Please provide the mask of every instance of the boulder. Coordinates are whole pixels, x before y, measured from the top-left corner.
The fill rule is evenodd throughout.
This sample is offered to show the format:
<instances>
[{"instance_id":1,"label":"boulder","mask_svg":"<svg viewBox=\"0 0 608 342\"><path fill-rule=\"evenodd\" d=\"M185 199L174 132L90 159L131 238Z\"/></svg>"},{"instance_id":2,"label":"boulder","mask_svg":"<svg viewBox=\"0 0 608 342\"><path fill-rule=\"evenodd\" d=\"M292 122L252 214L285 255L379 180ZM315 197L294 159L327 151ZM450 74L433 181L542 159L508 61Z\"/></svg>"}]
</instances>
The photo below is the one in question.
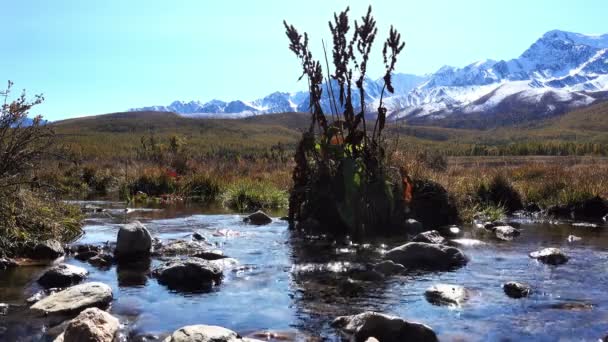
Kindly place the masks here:
<instances>
[{"instance_id":1,"label":"boulder","mask_svg":"<svg viewBox=\"0 0 608 342\"><path fill-rule=\"evenodd\" d=\"M495 236L500 240L506 241L510 241L521 234L521 232L517 229L509 225L501 225L499 226L495 226L493 229Z\"/></svg>"},{"instance_id":2,"label":"boulder","mask_svg":"<svg viewBox=\"0 0 608 342\"><path fill-rule=\"evenodd\" d=\"M190 258L182 260L173 260L160 265L152 271L153 276L157 278L158 282L173 289L184 290L203 290L208 289L215 285L219 284L222 278L222 268L212 262L197 258Z\"/></svg>"},{"instance_id":3,"label":"boulder","mask_svg":"<svg viewBox=\"0 0 608 342\"><path fill-rule=\"evenodd\" d=\"M30 256L32 259L39 260L53 260L58 258L64 255L64 249L62 245L58 241L54 240L48 240L43 242L36 244L32 250Z\"/></svg>"},{"instance_id":4,"label":"boulder","mask_svg":"<svg viewBox=\"0 0 608 342\"><path fill-rule=\"evenodd\" d=\"M468 291L464 287L456 285L444 284L438 284L428 288L425 292L425 296L428 301L433 304L438 305L454 305L458 306L468 299L469 295Z\"/></svg>"},{"instance_id":5,"label":"boulder","mask_svg":"<svg viewBox=\"0 0 608 342\"><path fill-rule=\"evenodd\" d=\"M365 341L372 337L379 341L386 342L401 342L405 341L432 342L438 341L436 334L431 328L423 324L414 322L410 322L398 317L383 314L374 312L365 312L360 314L351 316L342 316L337 318L332 322L331 326L337 329L351 341Z\"/></svg>"},{"instance_id":6,"label":"boulder","mask_svg":"<svg viewBox=\"0 0 608 342\"><path fill-rule=\"evenodd\" d=\"M511 281L512 282L508 282L503 285L503 289L506 295L512 298L520 298L527 297L531 292L531 288L529 285L517 282Z\"/></svg>"},{"instance_id":7,"label":"boulder","mask_svg":"<svg viewBox=\"0 0 608 342\"><path fill-rule=\"evenodd\" d=\"M94 342L110 342L114 341L115 336L119 328L119 320L110 314L97 308L88 308L83 311L68 323L63 334L54 341L73 342L79 342L83 341Z\"/></svg>"},{"instance_id":8,"label":"boulder","mask_svg":"<svg viewBox=\"0 0 608 342\"><path fill-rule=\"evenodd\" d=\"M106 268L111 267L114 261L114 257L111 254L103 253L90 258L88 261L91 265L101 268Z\"/></svg>"},{"instance_id":9,"label":"boulder","mask_svg":"<svg viewBox=\"0 0 608 342\"><path fill-rule=\"evenodd\" d=\"M556 248L546 248L541 250L529 253L529 256L534 259L536 259L546 264L554 265L558 265L566 263L569 259L560 249Z\"/></svg>"},{"instance_id":10,"label":"boulder","mask_svg":"<svg viewBox=\"0 0 608 342\"><path fill-rule=\"evenodd\" d=\"M461 267L467 264L468 260L466 256L457 248L444 245L424 243L422 242L411 242L388 251L385 255L385 259L390 260L396 263L401 264L407 268L441 270L447 270Z\"/></svg>"},{"instance_id":11,"label":"boulder","mask_svg":"<svg viewBox=\"0 0 608 342\"><path fill-rule=\"evenodd\" d=\"M203 325L192 325L183 327L175 331L163 341L166 342L242 342L243 340L237 333L228 329L219 326Z\"/></svg>"},{"instance_id":12,"label":"boulder","mask_svg":"<svg viewBox=\"0 0 608 342\"><path fill-rule=\"evenodd\" d=\"M244 218L244 222L246 222L255 225L264 225L268 224L272 222L272 218L262 211L258 211Z\"/></svg>"},{"instance_id":13,"label":"boulder","mask_svg":"<svg viewBox=\"0 0 608 342\"><path fill-rule=\"evenodd\" d=\"M394 263L394 262L390 260L386 260L374 265L373 269L377 272L378 272L386 276L397 274L404 272L406 270L404 266L400 264Z\"/></svg>"},{"instance_id":14,"label":"boulder","mask_svg":"<svg viewBox=\"0 0 608 342\"><path fill-rule=\"evenodd\" d=\"M412 240L414 242L420 242L438 244L442 244L446 243L446 239L442 236L441 236L439 232L435 230L431 230L431 231L422 232L415 236Z\"/></svg>"},{"instance_id":15,"label":"boulder","mask_svg":"<svg viewBox=\"0 0 608 342\"><path fill-rule=\"evenodd\" d=\"M152 246L152 239L150 234L146 227L138 221L134 221L121 227L117 236L117 242L115 251L115 255L118 260L123 259L134 259L141 256L147 256L150 254Z\"/></svg>"},{"instance_id":16,"label":"boulder","mask_svg":"<svg viewBox=\"0 0 608 342\"><path fill-rule=\"evenodd\" d=\"M424 232L424 229L423 224L418 221L414 219L411 218L406 220L405 224L405 228L408 234L418 234Z\"/></svg>"},{"instance_id":17,"label":"boulder","mask_svg":"<svg viewBox=\"0 0 608 342\"><path fill-rule=\"evenodd\" d=\"M59 287L65 287L73 285L78 283L84 280L88 273L86 269L77 266L66 264L60 264L50 269L43 274L38 280L39 284L46 288Z\"/></svg>"},{"instance_id":18,"label":"boulder","mask_svg":"<svg viewBox=\"0 0 608 342\"><path fill-rule=\"evenodd\" d=\"M107 285L97 282L91 282L74 286L62 291L54 293L32 305L31 308L34 312L45 314L70 314L78 312L90 307L106 307L111 301L113 297L111 288Z\"/></svg>"}]
</instances>

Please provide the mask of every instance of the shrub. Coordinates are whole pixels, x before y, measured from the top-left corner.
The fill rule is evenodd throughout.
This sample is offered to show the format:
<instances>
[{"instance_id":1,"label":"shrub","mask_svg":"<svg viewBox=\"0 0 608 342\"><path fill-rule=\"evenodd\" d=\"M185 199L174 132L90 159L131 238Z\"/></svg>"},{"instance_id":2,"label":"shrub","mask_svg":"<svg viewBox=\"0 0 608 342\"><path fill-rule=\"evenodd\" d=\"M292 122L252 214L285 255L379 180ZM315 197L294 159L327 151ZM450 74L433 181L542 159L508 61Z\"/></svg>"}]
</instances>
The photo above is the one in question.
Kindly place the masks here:
<instances>
[{"instance_id":1,"label":"shrub","mask_svg":"<svg viewBox=\"0 0 608 342\"><path fill-rule=\"evenodd\" d=\"M520 194L516 191L505 176L501 174L497 174L488 185L484 183L478 189L477 193L482 203L489 204L496 206L502 207L509 213L522 209L523 205Z\"/></svg>"},{"instance_id":2,"label":"shrub","mask_svg":"<svg viewBox=\"0 0 608 342\"><path fill-rule=\"evenodd\" d=\"M217 178L202 173L198 173L181 179L180 191L183 195L192 199L207 202L218 200L221 193L221 185Z\"/></svg>"},{"instance_id":3,"label":"shrub","mask_svg":"<svg viewBox=\"0 0 608 342\"><path fill-rule=\"evenodd\" d=\"M139 192L142 192L148 195L155 196L161 196L159 195L174 193L177 188L177 178L166 170L155 168L146 169L140 176L130 183L128 187L130 194L135 194Z\"/></svg>"}]
</instances>

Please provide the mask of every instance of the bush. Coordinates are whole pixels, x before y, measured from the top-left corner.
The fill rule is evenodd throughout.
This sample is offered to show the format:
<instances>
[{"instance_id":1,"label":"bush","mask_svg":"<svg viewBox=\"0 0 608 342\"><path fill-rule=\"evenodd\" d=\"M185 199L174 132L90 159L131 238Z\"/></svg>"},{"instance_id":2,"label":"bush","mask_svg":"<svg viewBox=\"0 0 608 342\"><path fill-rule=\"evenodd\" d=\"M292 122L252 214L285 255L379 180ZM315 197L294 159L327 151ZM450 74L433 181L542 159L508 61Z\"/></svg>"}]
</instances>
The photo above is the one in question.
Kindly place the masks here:
<instances>
[{"instance_id":1,"label":"bush","mask_svg":"<svg viewBox=\"0 0 608 342\"><path fill-rule=\"evenodd\" d=\"M227 207L241 212L258 210L263 209L279 209L287 206L287 192L279 189L271 183L267 182L262 182L250 180L237 180L228 186L222 196L223 205Z\"/></svg>"},{"instance_id":2,"label":"bush","mask_svg":"<svg viewBox=\"0 0 608 342\"><path fill-rule=\"evenodd\" d=\"M212 177L206 174L198 173L185 178L183 178L181 182L180 191L183 196L189 197L194 200L198 200L204 202L210 202L218 200L221 193L221 186L216 177Z\"/></svg>"},{"instance_id":3,"label":"bush","mask_svg":"<svg viewBox=\"0 0 608 342\"><path fill-rule=\"evenodd\" d=\"M139 177L130 183L128 187L130 194L134 194L141 192L151 196L157 196L174 193L177 188L177 178L168 171L160 169L146 169Z\"/></svg>"},{"instance_id":4,"label":"bush","mask_svg":"<svg viewBox=\"0 0 608 342\"><path fill-rule=\"evenodd\" d=\"M479 196L481 203L490 204L498 207L502 207L509 213L523 209L523 205L520 194L515 190L506 177L501 174L497 174L488 185L484 183L478 188L477 195Z\"/></svg>"}]
</instances>

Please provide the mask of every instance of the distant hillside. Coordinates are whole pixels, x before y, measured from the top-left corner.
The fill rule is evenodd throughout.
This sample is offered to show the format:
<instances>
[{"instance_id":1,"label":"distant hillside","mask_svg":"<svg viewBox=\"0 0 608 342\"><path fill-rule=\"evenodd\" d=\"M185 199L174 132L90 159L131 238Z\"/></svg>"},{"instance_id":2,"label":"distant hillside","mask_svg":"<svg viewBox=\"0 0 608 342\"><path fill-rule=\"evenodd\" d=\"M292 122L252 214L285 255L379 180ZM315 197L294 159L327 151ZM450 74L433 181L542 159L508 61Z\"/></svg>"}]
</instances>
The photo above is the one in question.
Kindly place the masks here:
<instances>
[{"instance_id":1,"label":"distant hillside","mask_svg":"<svg viewBox=\"0 0 608 342\"><path fill-rule=\"evenodd\" d=\"M72 119L51 123L63 142L81 148L84 155L88 157L117 157L128 156L140 143L141 137L152 133L160 137L168 137L175 134L186 137L192 150L200 154L232 153L245 154L266 151L278 143L284 144L287 148L294 148L302 133L310 125L310 115L305 113L286 113L272 114L236 119L190 118L167 112L126 112ZM532 122L526 122L505 127L495 127L487 129L455 128L431 126L415 126L402 122L391 123L387 127L386 134L396 139L402 146L440 149L447 152L451 151L461 153L474 145L504 146L511 144L532 142L593 143L608 144L608 103L600 103L585 108L569 112L561 116L547 118Z\"/></svg>"}]
</instances>

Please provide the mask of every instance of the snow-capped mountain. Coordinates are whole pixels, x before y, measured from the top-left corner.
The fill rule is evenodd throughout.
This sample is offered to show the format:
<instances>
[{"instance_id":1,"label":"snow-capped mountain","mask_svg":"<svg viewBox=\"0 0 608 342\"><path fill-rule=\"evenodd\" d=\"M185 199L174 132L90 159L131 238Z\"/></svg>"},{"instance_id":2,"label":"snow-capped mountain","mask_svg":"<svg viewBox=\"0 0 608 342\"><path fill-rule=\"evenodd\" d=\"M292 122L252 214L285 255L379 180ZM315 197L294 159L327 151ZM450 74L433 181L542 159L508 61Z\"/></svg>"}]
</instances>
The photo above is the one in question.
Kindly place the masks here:
<instances>
[{"instance_id":1,"label":"snow-capped mountain","mask_svg":"<svg viewBox=\"0 0 608 342\"><path fill-rule=\"evenodd\" d=\"M601 91L608 90L608 35L592 36L560 31L548 31L518 58L506 61L495 61L489 60L473 63L463 68L443 67L430 77L428 81L414 89L401 100L402 109L393 108L392 119L441 118L452 115L476 113L503 113L516 109L527 108L536 115L543 114L547 115L590 104L607 96Z\"/></svg>"},{"instance_id":2,"label":"snow-capped mountain","mask_svg":"<svg viewBox=\"0 0 608 342\"><path fill-rule=\"evenodd\" d=\"M393 77L395 94L385 94L384 100L392 120L406 119L413 122L450 117L466 118L468 114L500 115L511 114L534 117L555 115L570 109L591 104L596 101L608 99L608 34L594 36L555 30L546 33L534 43L518 58L498 61L486 60L473 63L462 68L444 66L431 75L421 76L396 73ZM216 100L205 103L196 101L186 102L176 101L168 106L145 107L131 110L173 111L185 115L223 117L239 117L270 113L298 111L308 111L309 101L307 92L288 93L276 92L263 98L248 102L242 101L225 102ZM374 111L377 107L384 80L364 79L365 101L369 110ZM323 93L322 105L326 113L332 112L327 84ZM358 99L358 90L353 88L353 97ZM332 88L337 95L337 86L332 82Z\"/></svg>"}]
</instances>

